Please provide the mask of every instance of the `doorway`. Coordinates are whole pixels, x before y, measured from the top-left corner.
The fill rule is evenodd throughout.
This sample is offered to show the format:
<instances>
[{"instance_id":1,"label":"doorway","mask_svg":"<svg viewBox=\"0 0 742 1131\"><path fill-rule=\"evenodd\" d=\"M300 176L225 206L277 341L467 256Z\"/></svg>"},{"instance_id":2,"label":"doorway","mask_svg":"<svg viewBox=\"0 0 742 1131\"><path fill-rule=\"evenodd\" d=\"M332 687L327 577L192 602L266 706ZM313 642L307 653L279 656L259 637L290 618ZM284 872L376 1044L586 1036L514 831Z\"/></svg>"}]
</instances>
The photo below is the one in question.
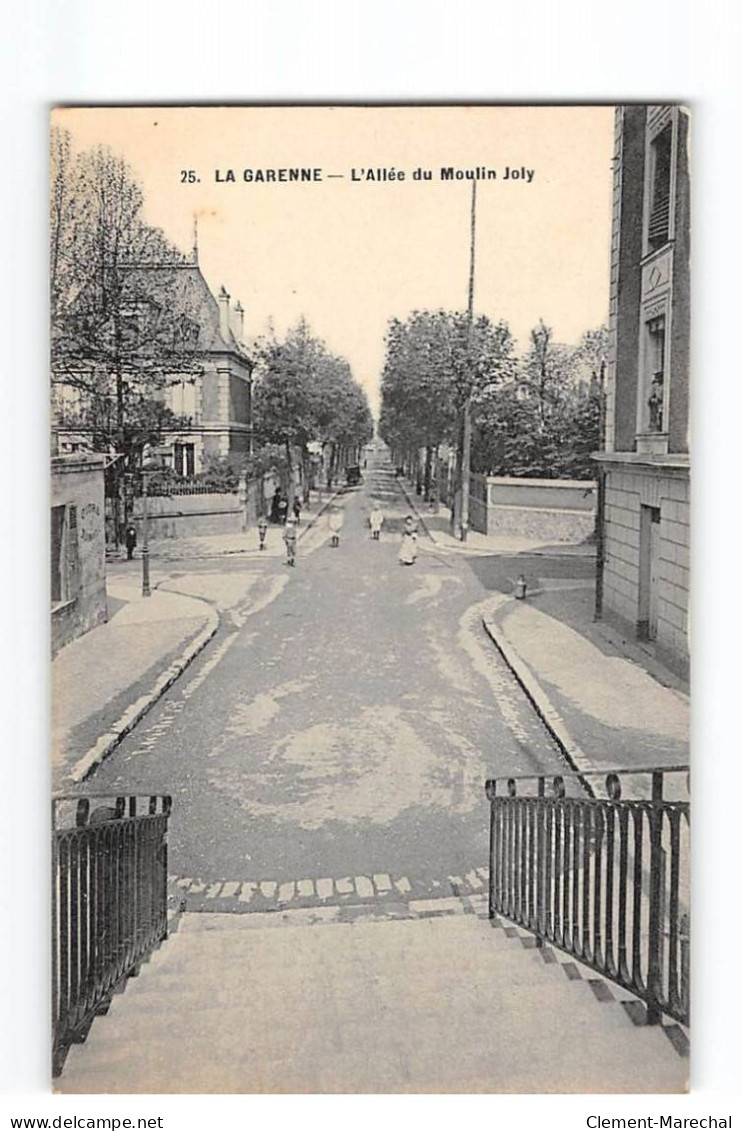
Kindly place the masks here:
<instances>
[{"instance_id":1,"label":"doorway","mask_svg":"<svg viewBox=\"0 0 742 1131\"><path fill-rule=\"evenodd\" d=\"M637 635L640 640L654 641L657 635L660 543L660 508L642 505L640 520L639 603L637 625Z\"/></svg>"}]
</instances>

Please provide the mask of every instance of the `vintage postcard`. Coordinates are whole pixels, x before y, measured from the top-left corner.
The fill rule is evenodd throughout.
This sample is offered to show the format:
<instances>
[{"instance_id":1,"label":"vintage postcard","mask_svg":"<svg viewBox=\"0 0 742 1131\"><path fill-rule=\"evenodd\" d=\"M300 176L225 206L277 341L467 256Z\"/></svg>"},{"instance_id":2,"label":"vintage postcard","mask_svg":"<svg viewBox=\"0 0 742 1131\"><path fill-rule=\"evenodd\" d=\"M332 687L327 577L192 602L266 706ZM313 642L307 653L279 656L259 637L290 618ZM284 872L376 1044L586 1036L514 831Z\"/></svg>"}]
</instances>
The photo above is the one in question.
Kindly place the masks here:
<instances>
[{"instance_id":1,"label":"vintage postcard","mask_svg":"<svg viewBox=\"0 0 742 1131\"><path fill-rule=\"evenodd\" d=\"M690 1035L689 750L689 115L682 105L521 106L69 107L52 112L50 207L51 541L53 712L53 1083L59 1093L676 1093L688 1088Z\"/></svg>"}]
</instances>

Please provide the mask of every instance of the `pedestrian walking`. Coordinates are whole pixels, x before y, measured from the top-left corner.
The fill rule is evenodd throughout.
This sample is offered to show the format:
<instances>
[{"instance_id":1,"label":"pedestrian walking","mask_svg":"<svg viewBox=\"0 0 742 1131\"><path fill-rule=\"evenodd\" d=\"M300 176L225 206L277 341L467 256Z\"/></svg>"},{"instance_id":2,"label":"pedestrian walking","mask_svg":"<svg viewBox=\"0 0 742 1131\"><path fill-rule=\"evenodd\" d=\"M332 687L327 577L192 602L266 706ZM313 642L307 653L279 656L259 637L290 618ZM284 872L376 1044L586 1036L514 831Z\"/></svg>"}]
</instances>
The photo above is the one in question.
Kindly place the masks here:
<instances>
[{"instance_id":1,"label":"pedestrian walking","mask_svg":"<svg viewBox=\"0 0 742 1131\"><path fill-rule=\"evenodd\" d=\"M133 553L137 543L137 534L135 526L133 524L129 524L126 528L125 533L125 542L128 560L132 560L133 556Z\"/></svg>"},{"instance_id":2,"label":"pedestrian walking","mask_svg":"<svg viewBox=\"0 0 742 1131\"><path fill-rule=\"evenodd\" d=\"M413 517L409 514L405 520L400 549L399 554L399 563L405 565L413 565L416 559L418 535Z\"/></svg>"},{"instance_id":3,"label":"pedestrian walking","mask_svg":"<svg viewBox=\"0 0 742 1131\"><path fill-rule=\"evenodd\" d=\"M343 523L343 518L342 514L339 510L335 510L330 514L329 523L331 534L331 546L335 547L339 546L340 540L340 533Z\"/></svg>"},{"instance_id":4,"label":"pedestrian walking","mask_svg":"<svg viewBox=\"0 0 742 1131\"><path fill-rule=\"evenodd\" d=\"M259 538L259 547L262 552L265 548L265 543L268 525L268 521L265 515L261 515L258 521L257 526Z\"/></svg>"},{"instance_id":5,"label":"pedestrian walking","mask_svg":"<svg viewBox=\"0 0 742 1131\"><path fill-rule=\"evenodd\" d=\"M371 529L373 540L380 541L380 534L384 520L384 515L379 503L375 502L369 516L369 522Z\"/></svg>"},{"instance_id":6,"label":"pedestrian walking","mask_svg":"<svg viewBox=\"0 0 742 1131\"><path fill-rule=\"evenodd\" d=\"M288 499L281 495L280 495L277 506L278 516L278 520L281 525L285 525L288 515Z\"/></svg>"},{"instance_id":7,"label":"pedestrian walking","mask_svg":"<svg viewBox=\"0 0 742 1131\"><path fill-rule=\"evenodd\" d=\"M300 522L302 508L302 504L300 499L297 495L294 499L292 510L297 526Z\"/></svg>"},{"instance_id":8,"label":"pedestrian walking","mask_svg":"<svg viewBox=\"0 0 742 1131\"><path fill-rule=\"evenodd\" d=\"M295 520L293 516L289 516L286 522L283 537L286 545L287 559L287 565L291 567L295 566L297 537L297 529Z\"/></svg>"}]
</instances>

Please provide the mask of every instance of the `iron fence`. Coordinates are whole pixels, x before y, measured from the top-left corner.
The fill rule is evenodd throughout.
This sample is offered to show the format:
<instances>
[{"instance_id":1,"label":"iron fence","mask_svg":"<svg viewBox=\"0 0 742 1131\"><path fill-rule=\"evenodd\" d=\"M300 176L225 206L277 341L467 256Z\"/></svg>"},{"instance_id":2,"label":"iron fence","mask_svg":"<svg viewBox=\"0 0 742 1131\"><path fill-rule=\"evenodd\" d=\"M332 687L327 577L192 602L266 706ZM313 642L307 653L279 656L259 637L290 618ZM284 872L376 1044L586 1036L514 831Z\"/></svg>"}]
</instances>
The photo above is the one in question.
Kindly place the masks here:
<instances>
[{"instance_id":1,"label":"iron fence","mask_svg":"<svg viewBox=\"0 0 742 1131\"><path fill-rule=\"evenodd\" d=\"M106 1010L111 996L167 935L167 828L172 798L164 795L143 798L100 795L56 797L52 807L52 1010L53 1074L60 1074L70 1044L84 1039L95 1014Z\"/></svg>"},{"instance_id":2,"label":"iron fence","mask_svg":"<svg viewBox=\"0 0 742 1131\"><path fill-rule=\"evenodd\" d=\"M687 765L645 770L618 770L610 773L492 779L485 785L490 804L489 918L499 914L534 933L538 945L548 942L637 996L646 1004L648 1024L658 1023L663 1013L683 1023L689 1023L690 942L689 937L690 837L689 778ZM627 778L634 796L629 799L622 795Z\"/></svg>"},{"instance_id":3,"label":"iron fence","mask_svg":"<svg viewBox=\"0 0 742 1131\"><path fill-rule=\"evenodd\" d=\"M185 479L180 480L167 477L159 477L156 472L152 472L147 487L147 495L152 498L158 497L162 498L228 494L237 495L239 490L239 483L237 479L233 481L219 480ZM132 491L133 497L140 498L143 493L141 479L133 484Z\"/></svg>"}]
</instances>

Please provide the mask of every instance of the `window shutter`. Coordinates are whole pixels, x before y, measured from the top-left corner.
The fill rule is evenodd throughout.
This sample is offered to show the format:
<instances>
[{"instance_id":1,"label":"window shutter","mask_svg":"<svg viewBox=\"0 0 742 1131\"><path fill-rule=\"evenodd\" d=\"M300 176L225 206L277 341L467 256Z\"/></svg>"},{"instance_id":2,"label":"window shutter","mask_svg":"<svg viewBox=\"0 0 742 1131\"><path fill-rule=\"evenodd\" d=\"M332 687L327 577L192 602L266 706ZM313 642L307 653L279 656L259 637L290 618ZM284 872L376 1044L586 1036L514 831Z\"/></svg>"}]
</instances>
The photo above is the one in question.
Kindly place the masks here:
<instances>
[{"instance_id":1,"label":"window shutter","mask_svg":"<svg viewBox=\"0 0 742 1131\"><path fill-rule=\"evenodd\" d=\"M651 204L647 233L650 250L656 250L668 242L670 226L670 198L672 143L671 127L666 127L657 137L653 143L653 155L654 165Z\"/></svg>"}]
</instances>

